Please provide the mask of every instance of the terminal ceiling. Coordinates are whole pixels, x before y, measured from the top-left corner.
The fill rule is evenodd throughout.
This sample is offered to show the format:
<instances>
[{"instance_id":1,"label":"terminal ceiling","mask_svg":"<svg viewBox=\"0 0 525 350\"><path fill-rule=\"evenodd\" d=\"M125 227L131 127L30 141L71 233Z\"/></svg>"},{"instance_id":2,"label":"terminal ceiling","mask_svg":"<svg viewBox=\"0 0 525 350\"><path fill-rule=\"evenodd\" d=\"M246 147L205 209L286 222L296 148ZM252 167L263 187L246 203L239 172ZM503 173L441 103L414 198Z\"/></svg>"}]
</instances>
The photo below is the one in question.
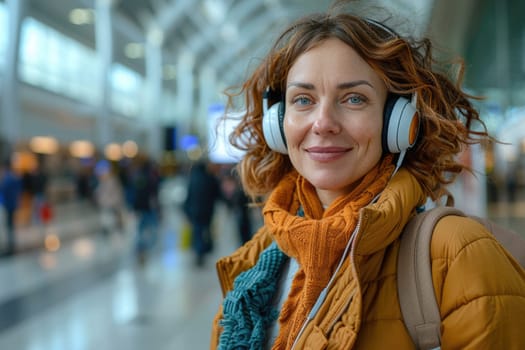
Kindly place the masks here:
<instances>
[{"instance_id":1,"label":"terminal ceiling","mask_svg":"<svg viewBox=\"0 0 525 350\"><path fill-rule=\"evenodd\" d=\"M154 38L161 43L163 67L169 76L163 83L178 93L179 89L176 67L182 55L192 56L195 77L206 67L216 73L216 80L212 88L218 93L225 87L241 82L264 54L280 31L294 19L306 13L326 10L334 0L45 0L19 0L27 5L26 13L31 16L91 47L96 48L94 23L83 25L73 25L69 19L72 10L76 8L94 9L99 3L110 3L112 7L113 60L122 63L145 76L146 65L144 56L131 59L126 53L126 48L133 44L144 45ZM405 23L387 23L404 35L428 35L437 42L438 46L466 58L467 64L466 82L469 88L481 88L482 95L487 88L503 92L502 96L509 96L507 88L523 82L523 32L523 22L520 17L524 4L521 0L461 0L363 0L354 2L368 7L370 3L385 7L395 14L394 18L406 19ZM512 104L517 98L507 97L503 104ZM200 89L196 78L192 88ZM385 14L376 16L380 20Z\"/></svg>"},{"instance_id":2,"label":"terminal ceiling","mask_svg":"<svg viewBox=\"0 0 525 350\"><path fill-rule=\"evenodd\" d=\"M188 53L192 58L196 70L207 66L216 72L218 81L227 85L238 82L246 73L250 60L262 56L280 30L292 20L305 13L326 10L332 1L322 0L81 0L27 0L29 14L95 48L95 31L93 25L73 25L69 20L69 15L74 8L94 8L97 1L113 1L113 33L114 59L143 74L145 69L144 59L132 59L125 55L126 44L133 43L143 44L150 38L154 37L162 43L163 61L167 67L175 65L182 52ZM433 0L386 0L375 2L411 17L415 13L423 14L421 18L427 19L432 6ZM427 23L414 23L422 28Z\"/></svg>"}]
</instances>

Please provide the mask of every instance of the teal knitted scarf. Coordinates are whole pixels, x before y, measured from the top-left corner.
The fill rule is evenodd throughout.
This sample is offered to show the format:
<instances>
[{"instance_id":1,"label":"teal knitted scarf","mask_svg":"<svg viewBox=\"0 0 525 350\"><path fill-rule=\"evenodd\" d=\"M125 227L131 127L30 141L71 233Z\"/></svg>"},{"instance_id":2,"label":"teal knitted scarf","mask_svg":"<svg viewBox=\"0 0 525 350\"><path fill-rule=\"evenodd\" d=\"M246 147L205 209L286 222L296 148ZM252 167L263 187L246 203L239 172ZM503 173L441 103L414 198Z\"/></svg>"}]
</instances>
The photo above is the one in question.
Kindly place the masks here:
<instances>
[{"instance_id":1,"label":"teal knitted scarf","mask_svg":"<svg viewBox=\"0 0 525 350\"><path fill-rule=\"evenodd\" d=\"M267 328L278 318L278 309L271 307L274 294L277 290L280 273L287 257L274 242L262 252L256 264L250 269L238 275L234 282L234 288L226 296L223 302L223 318L220 323L223 329L219 339L218 350L228 350L232 349L241 350L247 349L254 350L264 349Z\"/></svg>"}]
</instances>

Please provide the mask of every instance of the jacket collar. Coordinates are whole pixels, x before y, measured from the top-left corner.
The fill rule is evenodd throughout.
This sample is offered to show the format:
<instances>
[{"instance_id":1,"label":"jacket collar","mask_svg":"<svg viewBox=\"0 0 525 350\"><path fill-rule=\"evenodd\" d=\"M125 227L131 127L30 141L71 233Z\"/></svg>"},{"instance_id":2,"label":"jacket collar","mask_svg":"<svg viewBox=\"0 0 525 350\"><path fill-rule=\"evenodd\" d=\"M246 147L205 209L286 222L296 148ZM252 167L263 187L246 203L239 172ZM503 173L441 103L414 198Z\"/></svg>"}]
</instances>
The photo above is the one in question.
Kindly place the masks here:
<instances>
[{"instance_id":1,"label":"jacket collar","mask_svg":"<svg viewBox=\"0 0 525 350\"><path fill-rule=\"evenodd\" d=\"M360 227L354 242L354 254L361 255L367 255L376 252L385 248L398 238L401 233L403 228L408 221L415 213L416 208L423 205L426 199L422 189L416 178L405 169L401 168L392 178L389 183L376 202L362 209L360 215Z\"/></svg>"}]
</instances>

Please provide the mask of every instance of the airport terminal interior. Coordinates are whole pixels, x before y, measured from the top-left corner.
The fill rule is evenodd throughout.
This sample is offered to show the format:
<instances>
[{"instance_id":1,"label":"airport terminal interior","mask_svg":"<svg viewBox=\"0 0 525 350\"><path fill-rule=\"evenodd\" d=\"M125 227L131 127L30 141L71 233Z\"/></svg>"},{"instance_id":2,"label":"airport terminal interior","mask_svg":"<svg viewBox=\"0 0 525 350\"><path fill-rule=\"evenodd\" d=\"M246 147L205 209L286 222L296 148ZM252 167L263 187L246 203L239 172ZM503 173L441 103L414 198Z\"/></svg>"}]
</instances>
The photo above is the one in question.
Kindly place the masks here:
<instances>
[{"instance_id":1,"label":"airport terminal interior","mask_svg":"<svg viewBox=\"0 0 525 350\"><path fill-rule=\"evenodd\" d=\"M271 45L279 31L296 18L307 13L326 10L334 1L308 0L0 0L0 138L1 182L16 178L18 204L12 216L14 241L9 241L9 217L4 200L0 218L0 349L27 350L208 349L211 323L222 297L215 269L215 260L234 251L244 240L239 225L239 212L247 206L232 199L242 190L230 171L243 154L230 148L226 139L232 125L216 125L225 110L225 88L240 84ZM461 154L462 160L474 169L474 174L462 174L451 188L457 206L469 213L484 216L525 235L525 25L521 14L525 13L525 2L518 0L386 0L382 1L354 1L349 9L382 20L390 13L403 20L388 22L401 35L433 38L447 55L464 57L466 68L464 86L473 95L485 97L475 103L490 133L502 142L471 148ZM201 158L209 159L223 195L216 203L206 255L197 258L192 247L191 230L183 211L189 172ZM148 190L158 194L155 210L137 209L133 179L141 176ZM252 234L263 221L258 208L249 208L246 213ZM143 210L157 214L150 217Z\"/></svg>"}]
</instances>

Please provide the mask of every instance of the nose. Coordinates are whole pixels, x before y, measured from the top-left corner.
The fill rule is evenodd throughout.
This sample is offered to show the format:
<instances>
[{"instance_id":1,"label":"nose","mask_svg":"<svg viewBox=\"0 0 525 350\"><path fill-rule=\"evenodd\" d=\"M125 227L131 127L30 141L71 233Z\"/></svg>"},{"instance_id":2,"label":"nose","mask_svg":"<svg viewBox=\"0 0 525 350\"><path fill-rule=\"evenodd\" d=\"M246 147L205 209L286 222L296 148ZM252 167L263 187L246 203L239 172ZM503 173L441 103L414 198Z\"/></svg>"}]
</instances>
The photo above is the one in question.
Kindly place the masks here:
<instances>
[{"instance_id":1,"label":"nose","mask_svg":"<svg viewBox=\"0 0 525 350\"><path fill-rule=\"evenodd\" d=\"M341 126L337 117L337 113L336 108L328 103L321 103L314 121L312 125L312 131L316 134L320 135L331 134L338 134L341 130Z\"/></svg>"}]
</instances>

